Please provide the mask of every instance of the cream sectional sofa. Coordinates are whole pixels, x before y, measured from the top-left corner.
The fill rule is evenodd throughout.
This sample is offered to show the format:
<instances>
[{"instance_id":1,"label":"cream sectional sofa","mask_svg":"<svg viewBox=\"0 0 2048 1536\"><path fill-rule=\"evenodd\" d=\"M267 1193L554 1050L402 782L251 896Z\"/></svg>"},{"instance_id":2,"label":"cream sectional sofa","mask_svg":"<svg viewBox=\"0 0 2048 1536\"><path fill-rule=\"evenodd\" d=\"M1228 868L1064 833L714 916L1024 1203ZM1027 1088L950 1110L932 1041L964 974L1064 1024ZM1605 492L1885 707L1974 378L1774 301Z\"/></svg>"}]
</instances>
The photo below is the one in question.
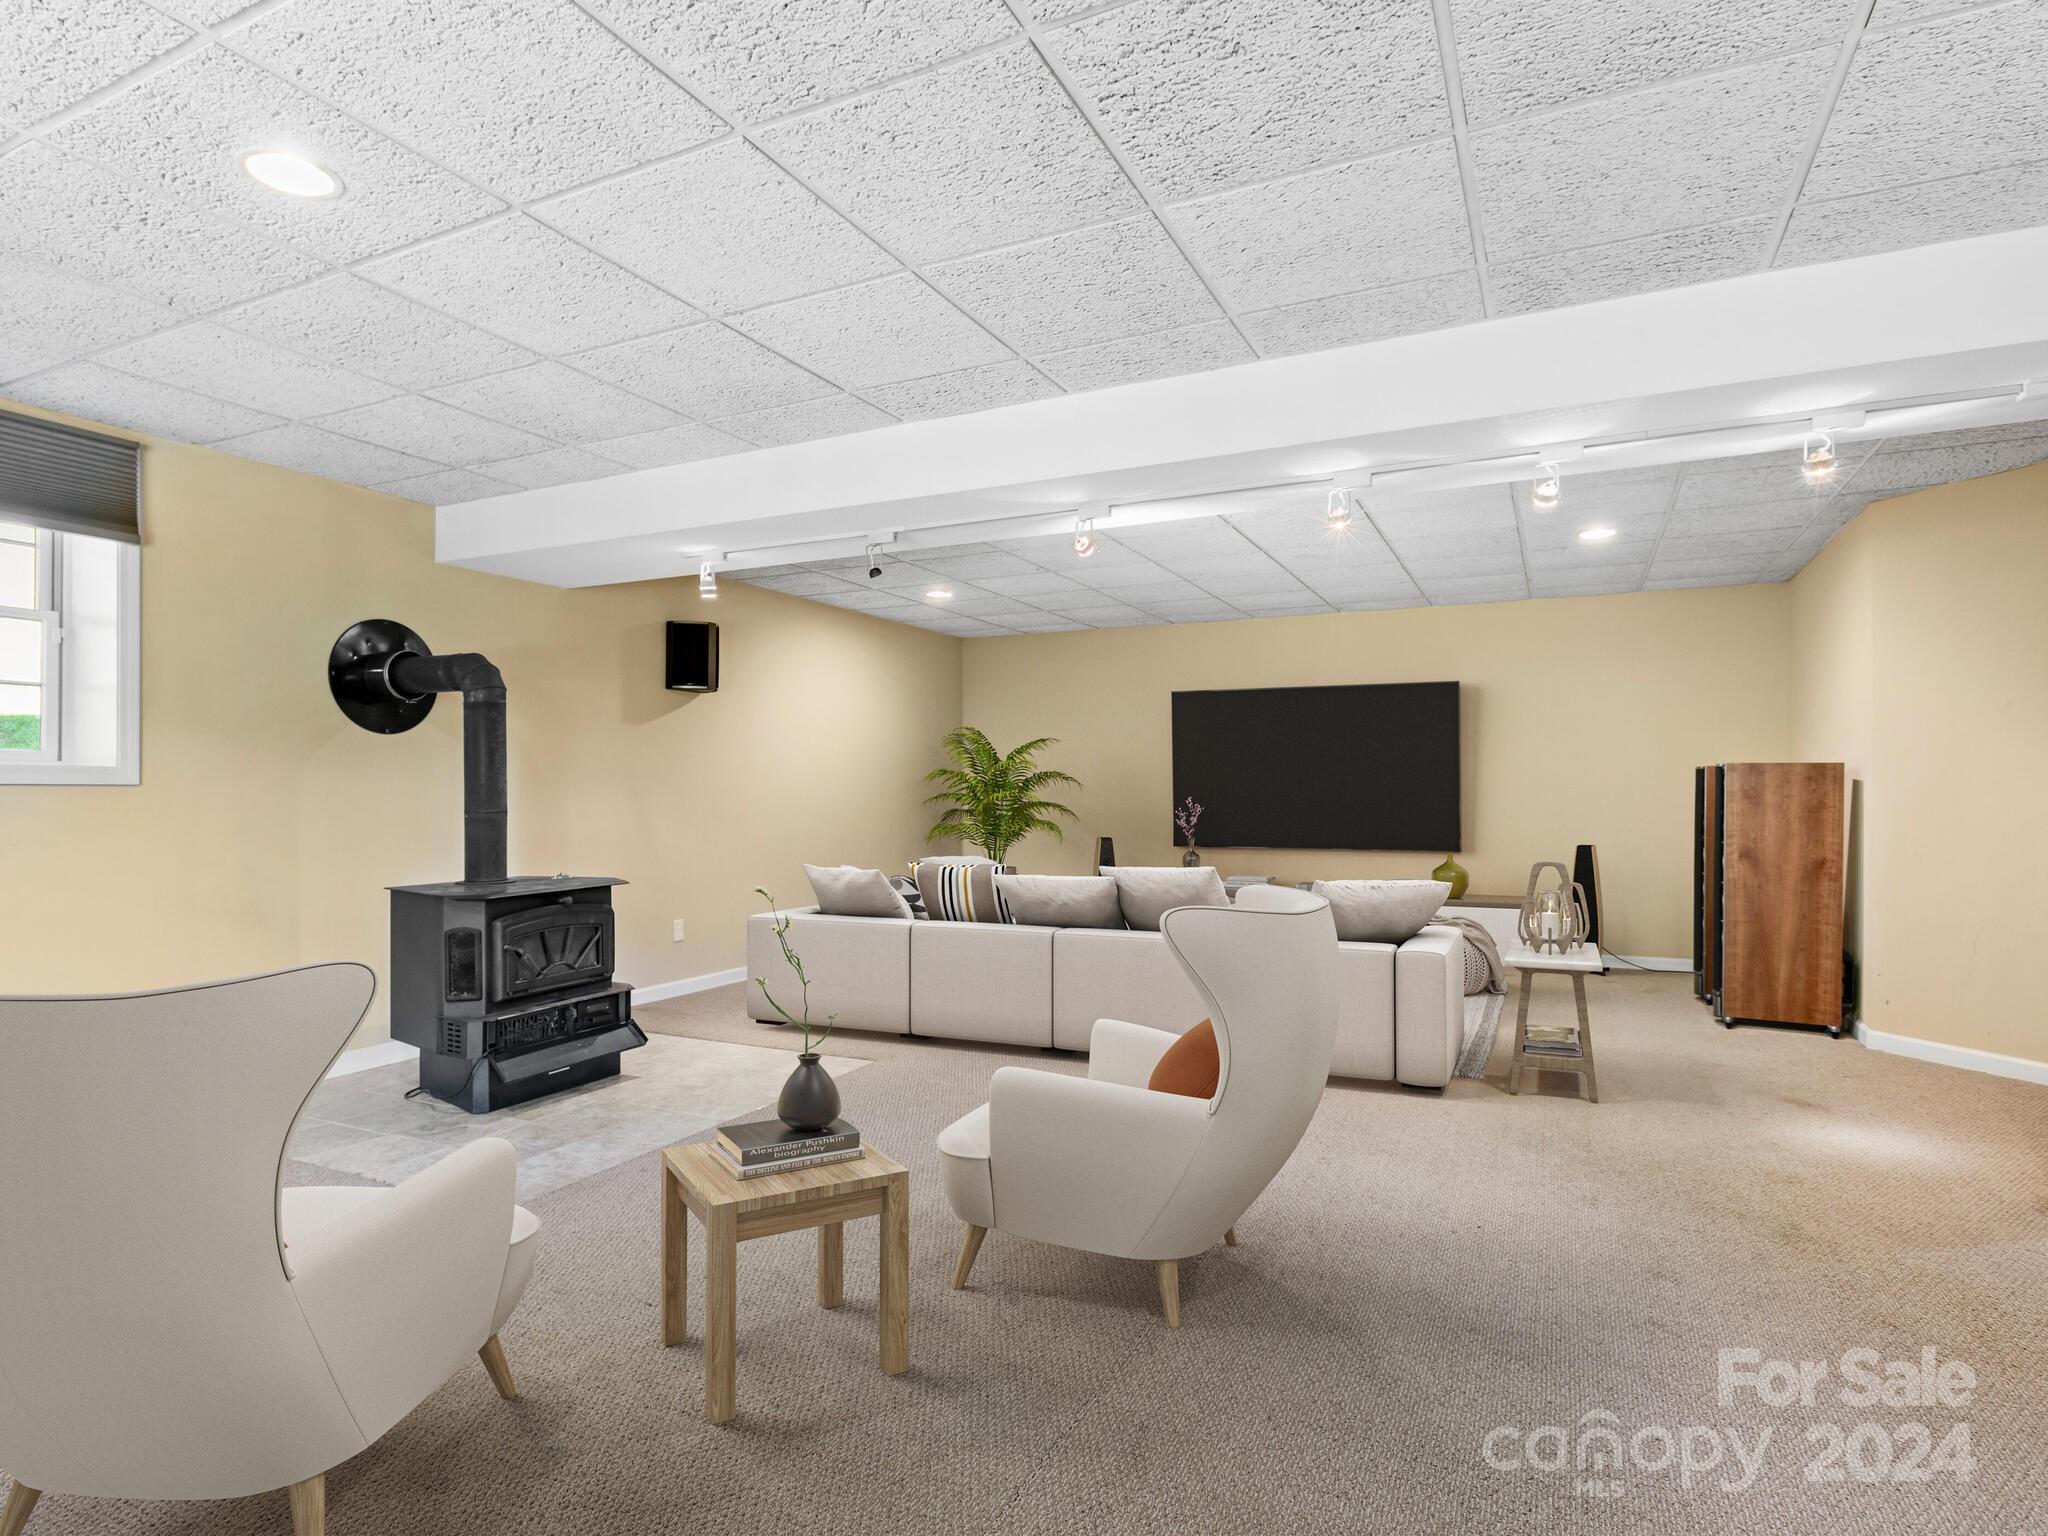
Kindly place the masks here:
<instances>
[{"instance_id":1,"label":"cream sectional sofa","mask_svg":"<svg viewBox=\"0 0 2048 1536\"><path fill-rule=\"evenodd\" d=\"M1159 932L827 915L806 907L790 911L790 940L811 975L811 1018L854 1029L1084 1051L1096 1020L1111 1018L1179 1033L1201 1021L1207 1007L1171 957ZM1331 1075L1439 1089L1449 1081L1463 1042L1464 937L1453 927L1429 926L1404 944L1339 943L1342 986ZM785 1003L792 1002L776 978L788 976L772 931L773 915L749 918L747 1003L752 1018L781 1022L754 978L765 977Z\"/></svg>"}]
</instances>

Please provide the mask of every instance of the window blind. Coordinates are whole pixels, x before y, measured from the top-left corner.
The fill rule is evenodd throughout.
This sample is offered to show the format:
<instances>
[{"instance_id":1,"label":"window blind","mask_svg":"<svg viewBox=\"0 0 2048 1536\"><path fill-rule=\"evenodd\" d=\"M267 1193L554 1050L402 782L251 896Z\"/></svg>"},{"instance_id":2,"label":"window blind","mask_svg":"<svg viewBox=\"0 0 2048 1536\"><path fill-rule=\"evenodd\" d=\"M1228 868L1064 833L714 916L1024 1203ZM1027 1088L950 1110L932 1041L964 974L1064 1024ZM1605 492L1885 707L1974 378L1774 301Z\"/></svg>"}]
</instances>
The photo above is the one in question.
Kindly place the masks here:
<instances>
[{"instance_id":1,"label":"window blind","mask_svg":"<svg viewBox=\"0 0 2048 1536\"><path fill-rule=\"evenodd\" d=\"M139 545L139 445L130 441L0 410L0 521L20 522L60 532L82 534Z\"/></svg>"}]
</instances>

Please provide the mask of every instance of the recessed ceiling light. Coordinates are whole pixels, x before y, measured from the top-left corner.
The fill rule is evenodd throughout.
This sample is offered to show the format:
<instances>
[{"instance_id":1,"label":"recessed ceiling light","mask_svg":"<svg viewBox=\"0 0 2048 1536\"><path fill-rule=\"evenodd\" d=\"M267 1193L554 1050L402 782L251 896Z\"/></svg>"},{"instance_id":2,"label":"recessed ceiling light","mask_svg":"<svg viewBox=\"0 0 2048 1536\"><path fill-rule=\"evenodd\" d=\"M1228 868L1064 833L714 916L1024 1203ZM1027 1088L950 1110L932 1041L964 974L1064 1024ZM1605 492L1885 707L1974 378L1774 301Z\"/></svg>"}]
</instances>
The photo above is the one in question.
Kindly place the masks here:
<instances>
[{"instance_id":1,"label":"recessed ceiling light","mask_svg":"<svg viewBox=\"0 0 2048 1536\"><path fill-rule=\"evenodd\" d=\"M1583 542L1604 542L1614 539L1617 535L1616 528L1605 526L1595 526L1579 530L1578 537Z\"/></svg>"},{"instance_id":2,"label":"recessed ceiling light","mask_svg":"<svg viewBox=\"0 0 2048 1536\"><path fill-rule=\"evenodd\" d=\"M262 149L245 154L242 161L243 168L253 179L274 190L293 196L312 199L332 198L341 191L341 182L332 172L302 156L284 150Z\"/></svg>"},{"instance_id":3,"label":"recessed ceiling light","mask_svg":"<svg viewBox=\"0 0 2048 1536\"><path fill-rule=\"evenodd\" d=\"M935 587L926 591L925 598L930 601L950 601L953 597L953 592L949 589L941 587Z\"/></svg>"}]
</instances>

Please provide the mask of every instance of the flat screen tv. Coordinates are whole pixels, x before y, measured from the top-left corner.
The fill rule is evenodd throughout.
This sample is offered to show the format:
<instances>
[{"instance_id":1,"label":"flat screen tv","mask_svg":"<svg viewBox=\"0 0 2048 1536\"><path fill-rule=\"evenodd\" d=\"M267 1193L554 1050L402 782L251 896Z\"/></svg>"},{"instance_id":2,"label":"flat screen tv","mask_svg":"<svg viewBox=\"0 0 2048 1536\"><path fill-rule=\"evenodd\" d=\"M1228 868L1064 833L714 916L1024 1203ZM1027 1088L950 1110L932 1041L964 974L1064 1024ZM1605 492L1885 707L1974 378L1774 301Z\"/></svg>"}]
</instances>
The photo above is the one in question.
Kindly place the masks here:
<instances>
[{"instance_id":1,"label":"flat screen tv","mask_svg":"<svg viewBox=\"0 0 2048 1536\"><path fill-rule=\"evenodd\" d=\"M1173 803L1191 796L1204 807L1196 841L1206 847L1454 852L1461 847L1459 686L1458 682L1175 692L1173 696Z\"/></svg>"}]
</instances>

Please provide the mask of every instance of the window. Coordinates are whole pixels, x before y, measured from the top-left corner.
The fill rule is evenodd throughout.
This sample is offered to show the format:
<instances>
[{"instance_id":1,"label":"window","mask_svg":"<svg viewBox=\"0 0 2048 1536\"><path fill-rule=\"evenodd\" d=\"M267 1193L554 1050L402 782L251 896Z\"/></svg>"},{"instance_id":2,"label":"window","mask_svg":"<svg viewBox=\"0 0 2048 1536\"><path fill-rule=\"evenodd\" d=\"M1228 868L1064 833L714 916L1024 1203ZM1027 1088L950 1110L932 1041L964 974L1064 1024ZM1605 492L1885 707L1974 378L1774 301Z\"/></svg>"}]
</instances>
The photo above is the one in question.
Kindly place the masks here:
<instances>
[{"instance_id":1,"label":"window","mask_svg":"<svg viewBox=\"0 0 2048 1536\"><path fill-rule=\"evenodd\" d=\"M139 782L139 552L136 545L0 520L0 783L132 784Z\"/></svg>"}]
</instances>

